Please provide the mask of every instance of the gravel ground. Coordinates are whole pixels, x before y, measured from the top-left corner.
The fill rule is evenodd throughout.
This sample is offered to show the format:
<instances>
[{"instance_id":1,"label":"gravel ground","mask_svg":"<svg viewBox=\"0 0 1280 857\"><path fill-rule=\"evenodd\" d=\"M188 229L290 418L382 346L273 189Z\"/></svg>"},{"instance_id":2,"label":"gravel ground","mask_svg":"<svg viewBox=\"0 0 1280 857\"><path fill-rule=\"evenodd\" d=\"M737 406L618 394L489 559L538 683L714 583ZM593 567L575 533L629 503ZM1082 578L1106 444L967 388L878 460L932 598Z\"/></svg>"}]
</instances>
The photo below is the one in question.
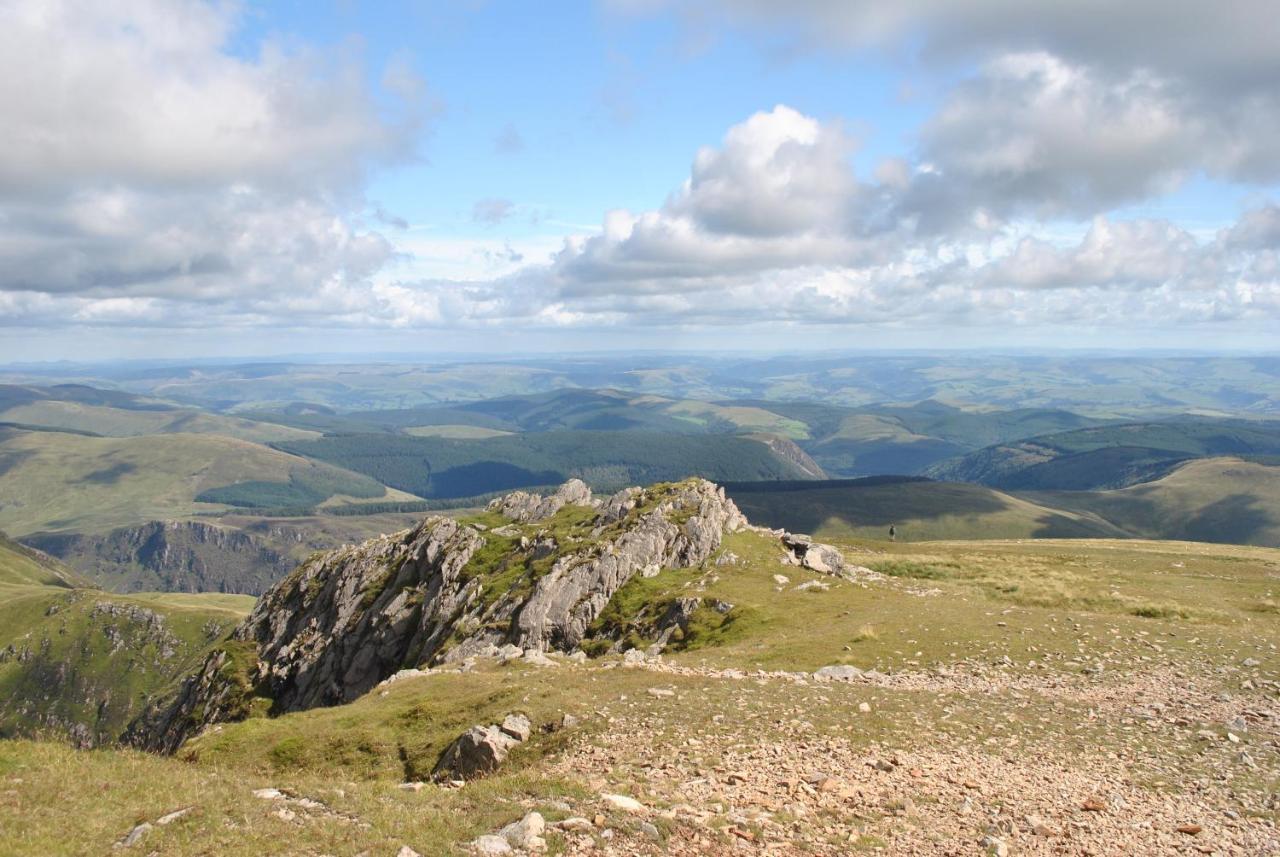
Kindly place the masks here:
<instances>
[{"instance_id":1,"label":"gravel ground","mask_svg":"<svg viewBox=\"0 0 1280 857\"><path fill-rule=\"evenodd\" d=\"M1035 674L1008 665L965 662L928 671L865 675L852 681L819 681L807 675L693 668L650 662L635 668L720 685L720 714L672 731L682 707L699 701L659 685L645 699L619 700L601 710L606 729L556 761L556 770L585 779L599 792L627 792L644 803L645 813L623 816L601 805L593 832L567 835L569 854L837 854L873 852L921 855L992 854L1118 855L1123 854L1280 855L1280 686L1251 666L1210 667L1184 652L1122 671ZM888 739L864 738L856 723L876 716L868 699L889 700L901 692L933 701L899 718ZM821 718L847 720L845 734L812 725ZM967 718L951 723L952 715L963 708Z\"/></svg>"}]
</instances>

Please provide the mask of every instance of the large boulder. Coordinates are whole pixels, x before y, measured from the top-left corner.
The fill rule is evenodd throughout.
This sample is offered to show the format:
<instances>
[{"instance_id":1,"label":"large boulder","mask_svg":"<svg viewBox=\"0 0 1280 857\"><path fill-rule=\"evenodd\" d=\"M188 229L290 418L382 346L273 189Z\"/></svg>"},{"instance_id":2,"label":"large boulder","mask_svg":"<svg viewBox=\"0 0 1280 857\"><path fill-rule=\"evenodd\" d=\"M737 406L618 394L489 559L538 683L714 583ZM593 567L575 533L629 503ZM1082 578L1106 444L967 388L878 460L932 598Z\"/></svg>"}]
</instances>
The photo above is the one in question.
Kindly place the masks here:
<instances>
[{"instance_id":1,"label":"large boulder","mask_svg":"<svg viewBox=\"0 0 1280 857\"><path fill-rule=\"evenodd\" d=\"M521 742L496 726L476 726L467 730L448 747L433 770L433 779L469 780L492 773L505 761L510 750Z\"/></svg>"}]
</instances>

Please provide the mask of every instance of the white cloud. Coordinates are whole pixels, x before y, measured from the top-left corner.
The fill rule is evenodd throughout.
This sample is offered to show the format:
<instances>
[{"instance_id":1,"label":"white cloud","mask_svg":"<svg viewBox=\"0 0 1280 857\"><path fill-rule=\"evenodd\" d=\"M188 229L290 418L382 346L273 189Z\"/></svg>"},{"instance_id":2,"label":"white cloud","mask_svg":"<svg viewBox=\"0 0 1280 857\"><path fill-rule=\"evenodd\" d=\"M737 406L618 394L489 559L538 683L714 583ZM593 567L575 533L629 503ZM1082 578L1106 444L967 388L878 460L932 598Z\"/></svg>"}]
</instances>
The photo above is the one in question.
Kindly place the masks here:
<instances>
[{"instance_id":1,"label":"white cloud","mask_svg":"<svg viewBox=\"0 0 1280 857\"><path fill-rule=\"evenodd\" d=\"M411 158L428 109L421 85L400 61L388 66L381 93L368 88L365 69L346 52L334 55L264 43L253 57L231 54L226 47L239 23L234 6L187 0L131 0L109 4L71 0L21 0L0 5L0 242L0 290L86 296L94 300L69 317L85 319L156 318L155 307L170 301L212 302L271 293L301 294L363 283L393 255L387 239L360 226L361 191L370 168Z\"/></svg>"}]
</instances>

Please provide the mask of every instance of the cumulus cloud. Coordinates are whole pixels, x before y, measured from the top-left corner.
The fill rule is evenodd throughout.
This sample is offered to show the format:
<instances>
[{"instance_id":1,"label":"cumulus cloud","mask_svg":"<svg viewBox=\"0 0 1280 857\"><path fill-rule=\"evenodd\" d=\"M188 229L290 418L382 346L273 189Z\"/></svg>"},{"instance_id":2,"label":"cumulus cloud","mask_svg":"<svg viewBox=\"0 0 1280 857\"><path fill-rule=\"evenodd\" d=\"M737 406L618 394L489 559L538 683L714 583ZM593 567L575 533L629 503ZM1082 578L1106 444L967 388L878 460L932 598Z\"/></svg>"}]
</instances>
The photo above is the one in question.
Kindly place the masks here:
<instances>
[{"instance_id":1,"label":"cumulus cloud","mask_svg":"<svg viewBox=\"0 0 1280 857\"><path fill-rule=\"evenodd\" d=\"M964 79L944 94L940 110L921 131L920 158L936 166L940 177L917 188L915 210L927 221L945 229L968 214L957 209L976 204L1037 217L1085 216L1167 192L1197 172L1228 181L1267 183L1280 180L1280 149L1272 144L1280 132L1280 18L1271 0L1245 0L1223 5L1184 0L1038 2L1023 0L905 0L891 4L812 0L781 4L764 0L696 0L692 4L615 4L621 11L643 15L666 5L705 28L709 19L721 27L740 27L771 42L789 38L793 50L877 50L899 56L909 51L927 70L943 64L951 75L958 68Z\"/></svg>"},{"instance_id":2,"label":"cumulus cloud","mask_svg":"<svg viewBox=\"0 0 1280 857\"><path fill-rule=\"evenodd\" d=\"M8 295L6 313L60 305L84 321L156 320L161 307L182 317L173 304L234 301L266 294L302 296L331 293L365 283L394 253L387 239L359 225L362 189L370 169L411 159L428 113L422 86L401 62L387 68L381 91L370 90L365 69L349 52L330 55L266 43L251 57L226 50L239 22L233 6L188 0L142 0L105 4L75 0L19 1L0 6L0 222L0 286ZM39 293L36 297L13 297L14 291Z\"/></svg>"},{"instance_id":3,"label":"cumulus cloud","mask_svg":"<svg viewBox=\"0 0 1280 857\"><path fill-rule=\"evenodd\" d=\"M1207 241L1166 220L1095 217L1076 241L1057 241L969 211L969 227L939 234L914 214L922 189L946 175L894 161L877 166L873 181L859 180L850 163L852 143L839 128L781 105L730 128L720 146L704 148L695 156L689 177L658 210L640 213L617 211L607 214L598 235L568 241L549 267L531 267L495 283L485 318L515 318L553 309L582 323L646 325L730 325L757 322L804 324L1076 324L1125 326L1275 318L1280 307L1277 250L1280 241L1280 209L1272 204L1246 213L1238 222ZM1013 154L987 153L997 163Z\"/></svg>"}]
</instances>

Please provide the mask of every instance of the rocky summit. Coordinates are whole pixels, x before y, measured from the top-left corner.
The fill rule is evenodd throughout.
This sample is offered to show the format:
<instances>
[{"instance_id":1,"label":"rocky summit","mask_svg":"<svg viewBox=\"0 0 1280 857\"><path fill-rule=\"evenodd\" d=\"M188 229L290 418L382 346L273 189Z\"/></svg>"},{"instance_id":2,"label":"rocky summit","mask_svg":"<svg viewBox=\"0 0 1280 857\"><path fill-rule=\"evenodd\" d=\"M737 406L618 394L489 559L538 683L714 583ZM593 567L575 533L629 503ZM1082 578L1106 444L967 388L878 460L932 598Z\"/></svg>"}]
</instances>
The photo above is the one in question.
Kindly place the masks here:
<instances>
[{"instance_id":1,"label":"rocky summit","mask_svg":"<svg viewBox=\"0 0 1280 857\"><path fill-rule=\"evenodd\" d=\"M130 740L147 748L172 751L191 735L215 722L242 719L257 706L276 714L350 702L400 670L502 652L503 646L526 652L572 652L588 640L617 644L596 623L615 594L633 578L708 562L726 534L748 526L745 518L721 488L704 479L632 489L597 499L582 481L572 480L547 497L516 491L490 503L481 521L432 516L410 530L314 556L266 593L224 646L212 651L199 671L185 681L174 699L149 711L130 730ZM659 639L666 640L702 606L694 599L680 599L657 617ZM784 542L801 557L818 555L807 542L802 552ZM715 604L707 607L725 614L733 605Z\"/></svg>"}]
</instances>

